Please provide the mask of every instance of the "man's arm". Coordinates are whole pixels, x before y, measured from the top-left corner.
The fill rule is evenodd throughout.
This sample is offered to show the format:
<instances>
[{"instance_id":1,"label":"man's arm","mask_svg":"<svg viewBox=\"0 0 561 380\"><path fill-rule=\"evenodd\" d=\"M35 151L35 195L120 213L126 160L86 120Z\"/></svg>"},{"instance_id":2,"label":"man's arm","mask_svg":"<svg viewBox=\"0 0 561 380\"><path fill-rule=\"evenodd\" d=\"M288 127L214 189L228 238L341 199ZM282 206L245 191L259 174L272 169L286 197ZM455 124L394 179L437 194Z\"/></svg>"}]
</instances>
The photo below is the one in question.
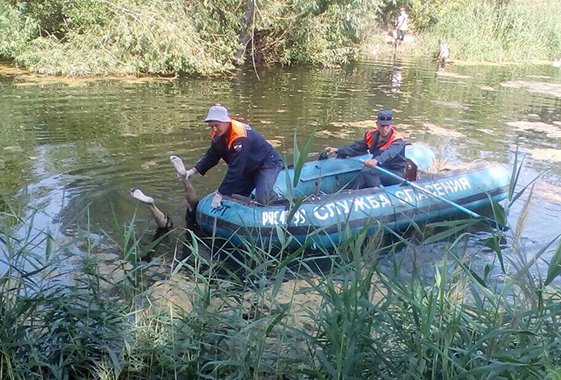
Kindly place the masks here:
<instances>
[{"instance_id":1,"label":"man's arm","mask_svg":"<svg viewBox=\"0 0 561 380\"><path fill-rule=\"evenodd\" d=\"M402 139L397 139L386 149L382 153L376 157L374 157L379 165L382 166L388 161L391 160L402 152L402 150L405 146L405 141Z\"/></svg>"},{"instance_id":2,"label":"man's arm","mask_svg":"<svg viewBox=\"0 0 561 380\"><path fill-rule=\"evenodd\" d=\"M251 154L249 145L245 137L235 139L230 150L232 152L229 157L228 168L226 175L218 190L220 194L229 196L233 194L238 187L239 182L244 179L243 178L248 157Z\"/></svg>"},{"instance_id":3,"label":"man's arm","mask_svg":"<svg viewBox=\"0 0 561 380\"><path fill-rule=\"evenodd\" d=\"M213 141L210 147L205 154L197 163L194 167L195 171L202 175L206 175L204 174L213 167L217 165L220 160L222 156L220 146L219 144L223 144L222 139L218 139L217 141Z\"/></svg>"},{"instance_id":4,"label":"man's arm","mask_svg":"<svg viewBox=\"0 0 561 380\"><path fill-rule=\"evenodd\" d=\"M352 145L344 146L339 147L337 153L337 158L343 158L361 155L368 153L368 146L365 139L361 140L356 140Z\"/></svg>"}]
</instances>

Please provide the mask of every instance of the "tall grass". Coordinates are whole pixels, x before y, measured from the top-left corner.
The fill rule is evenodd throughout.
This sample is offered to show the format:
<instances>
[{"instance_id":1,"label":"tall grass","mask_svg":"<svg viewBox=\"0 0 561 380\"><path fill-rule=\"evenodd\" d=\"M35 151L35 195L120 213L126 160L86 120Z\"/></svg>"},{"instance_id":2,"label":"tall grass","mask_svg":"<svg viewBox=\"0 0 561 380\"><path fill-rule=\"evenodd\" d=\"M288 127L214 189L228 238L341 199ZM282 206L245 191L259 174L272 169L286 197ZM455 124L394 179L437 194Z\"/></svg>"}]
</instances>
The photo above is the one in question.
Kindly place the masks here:
<instances>
[{"instance_id":1,"label":"tall grass","mask_svg":"<svg viewBox=\"0 0 561 380\"><path fill-rule=\"evenodd\" d=\"M540 0L533 2L518 0L513 0L502 2L487 0L481 1L468 0L464 1L451 2L445 11L441 11L433 24L421 32L417 46L417 54L428 55L438 52L438 40L443 39L448 43L452 59L484 61L524 61L540 59L553 59L561 57L561 25L557 17L561 12L561 5L558 1L550 0Z\"/></svg>"},{"instance_id":2,"label":"tall grass","mask_svg":"<svg viewBox=\"0 0 561 380\"><path fill-rule=\"evenodd\" d=\"M470 265L470 252L466 251L470 223L458 221L418 227L421 241L425 232L440 227L447 243L430 277L414 263L407 271L399 258L404 253L413 258L434 239L426 238L424 243L399 235L388 242L380 225L375 236L367 236L368 226L331 251L317 252L311 257L305 247L294 252L248 244L235 250L205 255L216 242L193 237L183 242L190 256L179 255L181 245L172 247L168 261L155 259L148 263L138 259L153 249L133 233L134 219L123 231L123 241L115 241L114 261L128 260L128 264L119 266L119 273L104 271L104 262L95 256L103 253L86 226L73 242L59 243L47 232L28 233L15 239L13 227L3 222L0 244L0 379L62 379L79 378L114 379L302 379L500 379L559 379L561 364L561 294L553 284L561 269L561 244L555 239L529 259L518 240L525 216L523 211L515 231L489 231L489 241L500 241L493 249L502 262L478 270ZM87 248L71 268L60 263L77 244ZM549 270L545 277L532 269L535 263L550 255ZM393 264L389 267L377 265L382 255ZM509 203L519 198L519 192L509 192ZM513 254L504 255L505 239Z\"/></svg>"}]
</instances>

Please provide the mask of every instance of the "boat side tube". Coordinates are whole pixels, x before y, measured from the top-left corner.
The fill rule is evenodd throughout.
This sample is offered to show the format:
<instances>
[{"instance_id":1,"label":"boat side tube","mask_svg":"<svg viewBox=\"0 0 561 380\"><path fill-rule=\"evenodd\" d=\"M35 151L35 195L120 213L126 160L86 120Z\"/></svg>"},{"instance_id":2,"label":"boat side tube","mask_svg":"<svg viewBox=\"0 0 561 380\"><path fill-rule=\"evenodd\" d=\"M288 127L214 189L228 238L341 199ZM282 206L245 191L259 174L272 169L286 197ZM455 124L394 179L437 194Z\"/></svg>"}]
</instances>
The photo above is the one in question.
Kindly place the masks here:
<instances>
[{"instance_id":1,"label":"boat side tube","mask_svg":"<svg viewBox=\"0 0 561 380\"><path fill-rule=\"evenodd\" d=\"M247 241L259 246L265 246L270 243L277 245L285 244L294 249L305 243L327 248L331 248L347 238L349 233L353 234L366 227L371 234L381 225L396 231L402 231L413 223L424 223L460 214L457 209L410 186L396 185L378 189L345 190L331 195L308 196L302 203L299 208L292 213L288 201L266 206L259 205L246 198L224 197L222 206L214 210L210 206L213 197L207 196L201 200L197 209L197 222L206 234L219 236L238 244ZM471 210L477 209L489 204L491 198L499 202L507 197L511 173L502 166L481 162L468 169L451 171L444 175L428 177L414 183L424 189Z\"/></svg>"}]
</instances>

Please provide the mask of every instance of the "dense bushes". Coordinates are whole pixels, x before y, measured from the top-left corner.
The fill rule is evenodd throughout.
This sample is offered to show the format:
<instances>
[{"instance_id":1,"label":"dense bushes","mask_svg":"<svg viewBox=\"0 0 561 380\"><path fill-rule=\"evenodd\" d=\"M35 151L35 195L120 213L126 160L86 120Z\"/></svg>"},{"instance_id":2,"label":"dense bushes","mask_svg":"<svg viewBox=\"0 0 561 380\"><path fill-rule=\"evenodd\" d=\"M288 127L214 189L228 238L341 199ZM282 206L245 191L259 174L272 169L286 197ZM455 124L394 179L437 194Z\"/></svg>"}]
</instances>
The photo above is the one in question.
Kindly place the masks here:
<instances>
[{"instance_id":1,"label":"dense bushes","mask_svg":"<svg viewBox=\"0 0 561 380\"><path fill-rule=\"evenodd\" d=\"M355 58L360 43L366 35L368 30L372 30L375 23L376 16L380 11L380 5L383 1L371 1L357 0L335 1L322 0L306 1L295 1L292 6L287 6L278 1L273 0L263 7L262 16L256 22L257 49L263 58L270 62L279 62L283 63L300 62L319 63L344 62L351 58Z\"/></svg>"},{"instance_id":2,"label":"dense bushes","mask_svg":"<svg viewBox=\"0 0 561 380\"><path fill-rule=\"evenodd\" d=\"M356 55L361 35L374 24L370 21L377 10L376 1L352 0L328 1L324 0L290 1L268 0L257 2L250 18L243 18L249 3L243 0L195 1L165 0L149 1L145 0L91 1L44 0L40 1L14 1L0 6L0 40L4 42L0 48L0 55L36 72L61 75L90 75L142 73L175 75L180 74L196 74L209 75L227 72L236 64L235 54L242 46L238 40L244 32L251 36L248 50L253 59L289 64L297 61L321 64L344 61Z\"/></svg>"},{"instance_id":3,"label":"dense bushes","mask_svg":"<svg viewBox=\"0 0 561 380\"><path fill-rule=\"evenodd\" d=\"M180 0L150 2L146 1L124 0L112 2L100 0L93 2L50 0L38 4L24 2L18 9L19 18L12 16L8 26L17 31L21 24L21 20L31 21L37 26L34 33L29 33L18 41L18 46L3 55L36 72L61 75L96 75L113 73L122 74L141 72L156 74L211 74L225 71L232 68L227 55L235 46L231 37L222 39L223 43L219 44L204 39L204 35L198 32L189 9ZM14 8L6 7L9 13L15 13ZM20 25L13 25L19 21Z\"/></svg>"},{"instance_id":4,"label":"dense bushes","mask_svg":"<svg viewBox=\"0 0 561 380\"><path fill-rule=\"evenodd\" d=\"M260 62L290 64L297 62L316 64L341 63L356 58L360 46L381 23L380 16L384 15L391 26L394 12L401 2L393 0L267 0L257 1L239 0L195 1L171 0L94 0L90 1L64 0L10 1L0 3L0 58L7 58L35 72L62 75L94 75L143 73L165 75L210 75L226 73L245 60L238 58L241 51L253 63ZM409 0L403 2L409 9L413 29L420 34L417 52L425 57L435 52L438 39L443 38L450 44L453 57L459 59L502 61L558 58L561 54L561 25L555 17L561 12L561 5L553 0L542 0L532 3L516 0L437 0L433 1Z\"/></svg>"},{"instance_id":5,"label":"dense bushes","mask_svg":"<svg viewBox=\"0 0 561 380\"><path fill-rule=\"evenodd\" d=\"M0 5L0 57L16 57L24 48L27 42L37 33L38 25L36 21L27 19L15 8L3 2Z\"/></svg>"}]
</instances>

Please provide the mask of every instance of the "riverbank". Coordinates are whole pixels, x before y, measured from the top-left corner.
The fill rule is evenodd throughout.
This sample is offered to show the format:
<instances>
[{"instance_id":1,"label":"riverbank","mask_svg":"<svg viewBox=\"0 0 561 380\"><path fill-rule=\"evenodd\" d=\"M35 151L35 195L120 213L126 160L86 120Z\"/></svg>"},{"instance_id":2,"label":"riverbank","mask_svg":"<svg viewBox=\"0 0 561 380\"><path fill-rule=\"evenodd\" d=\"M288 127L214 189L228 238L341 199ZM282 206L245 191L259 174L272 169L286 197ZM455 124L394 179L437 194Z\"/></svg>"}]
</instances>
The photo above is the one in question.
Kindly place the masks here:
<instances>
[{"instance_id":1,"label":"riverbank","mask_svg":"<svg viewBox=\"0 0 561 380\"><path fill-rule=\"evenodd\" d=\"M23 68L17 67L11 63L5 61L0 63L0 77L13 78L16 86L63 84L71 87L82 86L99 81L119 81L125 83L135 83L168 82L177 78L172 77L165 77L154 75L147 75L139 73L135 75L109 75L87 76L80 76L76 77L44 74L38 74Z\"/></svg>"},{"instance_id":2,"label":"riverbank","mask_svg":"<svg viewBox=\"0 0 561 380\"><path fill-rule=\"evenodd\" d=\"M262 5L255 13L250 2L246 4L236 0L226 0L219 6L202 1L187 4L179 0L168 1L158 0L146 5L130 0L102 1L94 10L87 3L52 0L45 3L25 2L19 7L10 2L0 3L0 58L8 59L33 73L69 77L115 76L145 74L160 76L225 76L244 63L255 65L279 64L284 65L301 64L324 65L342 64L356 59L362 50L386 52L376 31L388 24L395 9L392 3L383 1L379 4L363 3L344 8L334 3L319 7L307 2L291 4L278 0ZM411 46L411 52L418 56L431 57L438 51L438 40L443 39L449 44L452 60L506 62L528 62L535 59L552 60L561 58L561 28L555 16L561 12L561 4L552 0L542 0L529 4L521 0L502 2L466 0L446 0L438 6L426 5L411 1L411 29L418 35L417 42Z\"/></svg>"},{"instance_id":3,"label":"riverbank","mask_svg":"<svg viewBox=\"0 0 561 380\"><path fill-rule=\"evenodd\" d=\"M187 3L180 0L165 1L159 0L146 3L130 0L100 1L94 9L88 3L71 1L52 0L45 3L23 2L22 7L7 1L0 4L0 57L6 58L34 73L65 76L133 75L139 73L155 75L208 76L225 75L246 61L252 64L275 63L289 65L294 63L325 64L346 62L356 57L361 38L376 17L374 4L366 3L343 9L337 3L326 3L319 8L308 2L293 4L281 0L270 2L256 9L254 3L235 0L224 0L221 4L198 1Z\"/></svg>"},{"instance_id":4,"label":"riverbank","mask_svg":"<svg viewBox=\"0 0 561 380\"><path fill-rule=\"evenodd\" d=\"M361 49L360 56L365 59L383 59L396 56L403 57L410 59L433 59L436 63L439 50L438 39L430 35L421 33L420 35L408 34L405 41L396 46L390 31L381 31L376 34L365 42ZM453 66L486 66L493 67L512 66L539 65L552 66L554 59L535 58L508 60L497 60L495 56L488 60L483 57L472 59L459 59L452 53L452 62ZM551 54L552 58L556 55Z\"/></svg>"}]
</instances>

